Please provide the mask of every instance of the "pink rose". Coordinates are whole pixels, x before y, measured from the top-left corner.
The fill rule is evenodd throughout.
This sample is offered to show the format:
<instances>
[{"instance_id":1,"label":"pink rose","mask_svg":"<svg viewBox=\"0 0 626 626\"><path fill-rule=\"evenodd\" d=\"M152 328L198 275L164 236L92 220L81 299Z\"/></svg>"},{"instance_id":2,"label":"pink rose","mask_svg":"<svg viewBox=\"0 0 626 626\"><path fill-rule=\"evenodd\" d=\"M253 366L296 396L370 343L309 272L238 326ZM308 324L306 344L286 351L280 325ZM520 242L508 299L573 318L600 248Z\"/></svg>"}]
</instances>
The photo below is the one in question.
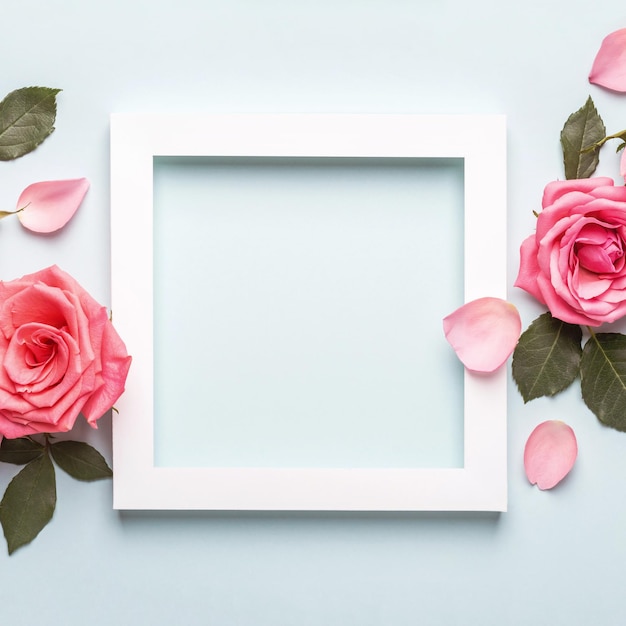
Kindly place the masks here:
<instances>
[{"instance_id":1,"label":"pink rose","mask_svg":"<svg viewBox=\"0 0 626 626\"><path fill-rule=\"evenodd\" d=\"M37 433L65 432L71 430L80 412L94 429L96 422L114 403L123 391L131 359L127 354L125 346L110 322L105 308L99 305L74 279L55 266L9 282L0 281L0 437L14 438Z\"/></svg>"},{"instance_id":2,"label":"pink rose","mask_svg":"<svg viewBox=\"0 0 626 626\"><path fill-rule=\"evenodd\" d=\"M593 326L615 321L626 314L626 186L615 187L612 179L599 177L552 182L546 186L542 200L543 211L538 215L536 233L522 242L520 269L515 285L527 291L548 307L553 316L565 322Z\"/></svg>"}]
</instances>

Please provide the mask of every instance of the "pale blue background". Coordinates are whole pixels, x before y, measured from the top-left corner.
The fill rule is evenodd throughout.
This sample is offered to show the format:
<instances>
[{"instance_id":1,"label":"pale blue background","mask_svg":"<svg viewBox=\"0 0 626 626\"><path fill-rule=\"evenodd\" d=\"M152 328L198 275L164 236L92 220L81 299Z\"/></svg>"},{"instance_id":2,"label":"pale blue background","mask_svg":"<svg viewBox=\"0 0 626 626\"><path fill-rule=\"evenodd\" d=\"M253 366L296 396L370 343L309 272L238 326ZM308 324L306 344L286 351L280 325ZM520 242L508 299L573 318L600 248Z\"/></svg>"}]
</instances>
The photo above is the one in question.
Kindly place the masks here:
<instances>
[{"instance_id":1,"label":"pale blue background","mask_svg":"<svg viewBox=\"0 0 626 626\"><path fill-rule=\"evenodd\" d=\"M1 92L32 84L61 87L57 132L38 151L14 163L0 163L0 198L4 208L12 208L22 188L36 180L83 176L90 178L92 189L73 222L59 235L41 238L22 232L16 220L0 222L0 275L9 279L55 262L73 274L104 304L109 301L108 188L108 114L113 111L506 113L509 120L509 283L514 283L519 242L531 231L545 182L562 176L558 135L565 118L592 94L610 131L626 128L626 98L589 86L586 77L602 37L626 24L626 8L616 0L594 5L578 0L495 1L319 0L315 2L182 0L167 3L133 0L98 2L24 0L3 6ZM305 625L623 624L626 614L624 603L626 435L603 428L582 405L577 386L555 400L537 400L525 407L512 384L509 395L509 512L505 514L294 514L118 513L111 509L111 483L84 485L59 475L59 504L53 521L33 544L12 556L0 555L0 618L3 624L118 625L144 624ZM581 454L572 473L556 490L543 493L528 485L521 466L524 442L535 425L546 418L566 419L577 432ZM542 309L511 286L510 297L520 309L526 326ZM110 426L104 419L98 432L79 430L110 458ZM617 175L616 160L606 150L601 172ZM14 469L1 467L0 479L5 485Z\"/></svg>"},{"instance_id":2,"label":"pale blue background","mask_svg":"<svg viewBox=\"0 0 626 626\"><path fill-rule=\"evenodd\" d=\"M463 368L441 333L441 319L463 302L463 160L455 159L222 159L158 158L154 169L155 367L155 463L162 466L328 467L459 467L463 465Z\"/></svg>"}]
</instances>

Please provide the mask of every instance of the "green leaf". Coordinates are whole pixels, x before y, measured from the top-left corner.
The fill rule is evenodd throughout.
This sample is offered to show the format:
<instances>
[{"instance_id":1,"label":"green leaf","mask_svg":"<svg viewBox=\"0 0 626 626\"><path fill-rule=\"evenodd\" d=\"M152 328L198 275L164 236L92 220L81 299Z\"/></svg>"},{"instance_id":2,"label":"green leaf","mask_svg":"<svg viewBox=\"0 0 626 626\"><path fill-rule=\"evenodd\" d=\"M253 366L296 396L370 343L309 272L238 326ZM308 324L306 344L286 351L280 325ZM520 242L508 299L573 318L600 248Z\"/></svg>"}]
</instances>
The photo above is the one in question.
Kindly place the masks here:
<instances>
[{"instance_id":1,"label":"green leaf","mask_svg":"<svg viewBox=\"0 0 626 626\"><path fill-rule=\"evenodd\" d=\"M103 456L91 446L83 442L71 441L60 441L53 444L50 447L54 461L65 471L74 478L84 481L93 481L112 477L112 471L107 464Z\"/></svg>"},{"instance_id":2,"label":"green leaf","mask_svg":"<svg viewBox=\"0 0 626 626\"><path fill-rule=\"evenodd\" d=\"M565 323L555 318L548 312L538 317L521 336L513 354L512 369L513 377L525 402L544 396L553 396L568 387L578 375L582 350L581 346L582 332L580 326Z\"/></svg>"},{"instance_id":3,"label":"green leaf","mask_svg":"<svg viewBox=\"0 0 626 626\"><path fill-rule=\"evenodd\" d=\"M598 113L590 96L583 107L571 115L566 122L561 132L561 139L566 179L572 179L587 178L593 175L599 162L599 147L581 154L582 150L603 139L607 133L604 124Z\"/></svg>"},{"instance_id":4,"label":"green leaf","mask_svg":"<svg viewBox=\"0 0 626 626\"><path fill-rule=\"evenodd\" d=\"M581 387L583 399L589 408L602 423L617 430L626 431L626 336L618 333L602 333L592 335L585 345L581 362Z\"/></svg>"},{"instance_id":5,"label":"green leaf","mask_svg":"<svg viewBox=\"0 0 626 626\"><path fill-rule=\"evenodd\" d=\"M6 161L18 158L32 151L40 144L53 132L56 115L56 95L62 90L43 87L26 87L9 93L0 103L0 160Z\"/></svg>"},{"instance_id":6,"label":"green leaf","mask_svg":"<svg viewBox=\"0 0 626 626\"><path fill-rule=\"evenodd\" d=\"M3 439L0 445L0 462L6 462L19 465L23 465L38 458L44 453L45 447L41 444L27 437L15 439Z\"/></svg>"},{"instance_id":7,"label":"green leaf","mask_svg":"<svg viewBox=\"0 0 626 626\"><path fill-rule=\"evenodd\" d=\"M24 467L10 482L0 503L0 521L2 525L10 554L20 547L31 542L47 524L52 517L56 503L56 491L54 467L48 455L44 454Z\"/></svg>"}]
</instances>

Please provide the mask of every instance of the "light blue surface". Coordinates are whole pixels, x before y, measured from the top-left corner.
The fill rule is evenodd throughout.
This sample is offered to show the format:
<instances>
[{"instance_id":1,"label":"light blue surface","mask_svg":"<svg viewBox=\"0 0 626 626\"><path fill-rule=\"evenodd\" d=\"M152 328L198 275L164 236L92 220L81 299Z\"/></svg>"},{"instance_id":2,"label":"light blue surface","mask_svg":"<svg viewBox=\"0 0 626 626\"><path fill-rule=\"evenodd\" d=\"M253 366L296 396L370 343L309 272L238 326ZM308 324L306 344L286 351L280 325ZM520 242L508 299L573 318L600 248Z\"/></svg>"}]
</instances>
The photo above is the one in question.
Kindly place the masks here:
<instances>
[{"instance_id":1,"label":"light blue surface","mask_svg":"<svg viewBox=\"0 0 626 626\"><path fill-rule=\"evenodd\" d=\"M58 235L40 238L23 232L16 220L0 222L0 276L6 280L57 262L105 304L109 300L108 191L108 113L116 111L505 113L509 119L509 285L517 272L519 242L532 231L544 184L563 175L558 138L564 120L592 94L610 132L626 128L626 98L589 85L586 77L600 42L607 33L626 26L626 7L616 0L594 5L578 0L511 2L494 1L319 0L315 2L182 0L166 3L131 0L90 3L73 0L24 0L3 6L2 92L33 83L61 88L56 133L34 153L14 163L0 163L0 197L4 208L12 208L23 187L36 180L88 176L93 186L74 220ZM16 626L44 623L67 626L186 625L485 625L621 625L626 619L624 602L626 436L602 427L583 405L576 387L554 400L543 399L524 405L512 384L509 393L509 512L505 514L301 514L119 513L111 510L111 483L84 485L59 475L59 503L53 521L33 543L10 557L0 555L0 621ZM544 493L528 485L522 467L523 446L533 427L547 418L565 419L576 430L581 454L572 473L556 490ZM509 297L520 308L525 326L543 309L511 286ZM110 458L110 425L103 419L99 431L78 430ZM600 172L617 176L617 163L606 150ZM6 485L15 468L0 465L0 486Z\"/></svg>"},{"instance_id":2,"label":"light blue surface","mask_svg":"<svg viewBox=\"0 0 626 626\"><path fill-rule=\"evenodd\" d=\"M463 463L463 369L441 333L441 318L463 303L463 161L458 159L181 159L155 159L155 462L163 466L330 467L460 467ZM202 444L189 446L189 432Z\"/></svg>"}]
</instances>

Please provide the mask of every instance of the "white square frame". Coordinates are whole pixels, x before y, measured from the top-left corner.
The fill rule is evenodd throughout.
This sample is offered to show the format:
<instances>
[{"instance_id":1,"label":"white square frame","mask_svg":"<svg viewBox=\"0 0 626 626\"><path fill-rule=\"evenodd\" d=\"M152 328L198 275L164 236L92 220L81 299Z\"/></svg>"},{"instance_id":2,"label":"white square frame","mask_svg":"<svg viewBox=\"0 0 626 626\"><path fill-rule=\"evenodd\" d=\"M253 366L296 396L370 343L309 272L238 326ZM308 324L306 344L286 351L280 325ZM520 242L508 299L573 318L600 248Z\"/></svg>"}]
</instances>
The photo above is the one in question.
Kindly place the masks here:
<instances>
[{"instance_id":1,"label":"white square frame","mask_svg":"<svg viewBox=\"0 0 626 626\"><path fill-rule=\"evenodd\" d=\"M112 313L116 327L134 357L125 392L117 404L113 420L114 509L294 510L413 511L423 510L506 511L507 499L506 408L506 367L489 376L464 373L464 465L460 468L219 468L155 467L154 460L153 387L153 157L157 156L427 158L460 158L464 159L465 301L485 296L506 298L506 125L504 115L211 115L111 114Z\"/></svg>"}]
</instances>

